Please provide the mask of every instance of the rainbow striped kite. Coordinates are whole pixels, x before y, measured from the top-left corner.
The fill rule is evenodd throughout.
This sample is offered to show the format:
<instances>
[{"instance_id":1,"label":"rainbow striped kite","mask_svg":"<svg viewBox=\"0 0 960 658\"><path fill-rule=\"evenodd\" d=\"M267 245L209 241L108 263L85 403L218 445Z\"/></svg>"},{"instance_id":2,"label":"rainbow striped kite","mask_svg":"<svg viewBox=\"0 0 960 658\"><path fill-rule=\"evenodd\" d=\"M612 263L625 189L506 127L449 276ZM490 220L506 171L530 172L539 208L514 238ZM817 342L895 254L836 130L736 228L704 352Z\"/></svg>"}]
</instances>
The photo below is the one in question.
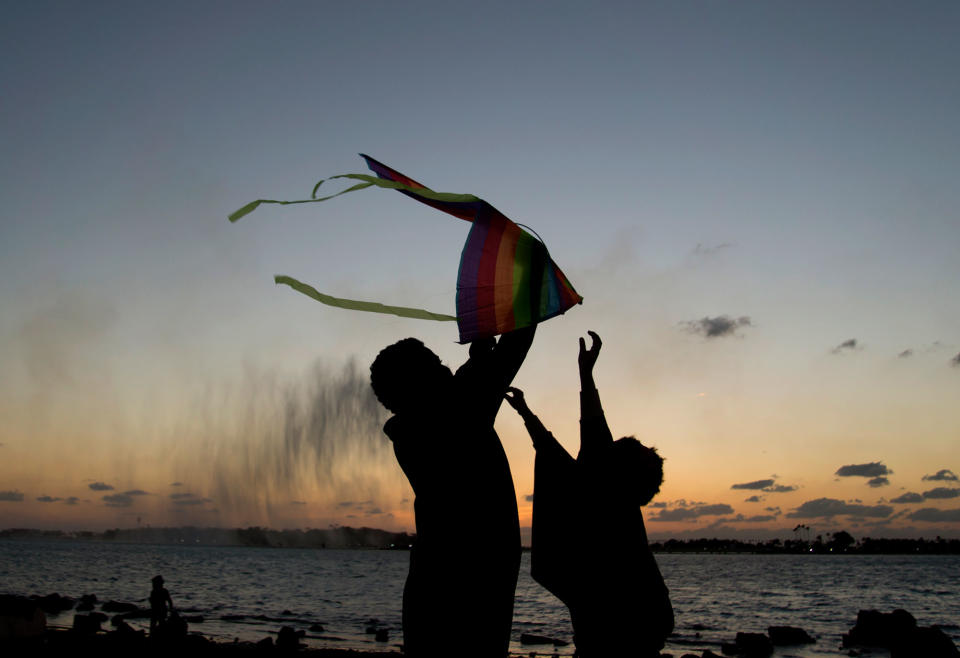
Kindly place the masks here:
<instances>
[{"instance_id":1,"label":"rainbow striped kite","mask_svg":"<svg viewBox=\"0 0 960 658\"><path fill-rule=\"evenodd\" d=\"M421 319L457 321L461 344L497 335L538 323L561 314L582 300L558 266L551 259L544 245L488 203L472 195L438 193L368 156L361 154L377 177L360 174L347 174L331 177L353 179L363 181L334 195L317 198L316 193L323 180L314 187L313 198L299 201L282 201L262 199L250 203L228 216L232 222L253 211L262 203L292 204L323 201L345 193L373 186L393 189L430 206L472 223L461 257L457 286L456 317L415 309L332 297L287 276L275 276L275 282L285 284L325 304L356 310L385 313Z\"/></svg>"}]
</instances>

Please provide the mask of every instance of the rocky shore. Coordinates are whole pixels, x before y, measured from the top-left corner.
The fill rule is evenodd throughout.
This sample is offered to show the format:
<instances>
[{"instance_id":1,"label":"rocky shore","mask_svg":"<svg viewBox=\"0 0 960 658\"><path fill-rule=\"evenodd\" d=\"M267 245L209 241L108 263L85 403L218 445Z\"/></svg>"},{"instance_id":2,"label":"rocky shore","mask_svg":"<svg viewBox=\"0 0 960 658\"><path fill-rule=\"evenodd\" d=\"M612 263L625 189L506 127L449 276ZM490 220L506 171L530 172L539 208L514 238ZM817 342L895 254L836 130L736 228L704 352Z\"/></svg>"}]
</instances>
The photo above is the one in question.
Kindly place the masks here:
<instances>
[{"instance_id":1,"label":"rocky shore","mask_svg":"<svg viewBox=\"0 0 960 658\"><path fill-rule=\"evenodd\" d=\"M127 620L150 618L150 612L133 603L118 601L98 601L95 595L83 595L79 599L52 594L32 597L0 595L0 652L6 655L58 656L68 653L108 658L133 655L148 657L183 652L213 656L264 656L297 654L320 658L396 658L402 655L401 644L388 645L389 634L372 619L367 631L385 644L383 650L363 650L308 647L302 642L306 632L282 625L283 619L277 619L278 629L256 642L216 642L188 629L190 623L203 623L203 617L174 615L171 622L153 636L132 627ZM902 610L887 612L861 610L849 632L832 642L837 655L866 656L879 649L889 652L890 658L960 658L960 653L949 636L938 626L921 627L909 612ZM745 658L766 658L784 650L819 642L802 628L789 626L770 626L766 634L739 632L718 647L695 653L664 653L661 658L719 658L724 655ZM547 637L524 634L521 643L530 650L516 658L558 656L557 648L567 644ZM74 610L71 628L47 626L47 615L59 615ZM319 625L310 631L324 632Z\"/></svg>"}]
</instances>

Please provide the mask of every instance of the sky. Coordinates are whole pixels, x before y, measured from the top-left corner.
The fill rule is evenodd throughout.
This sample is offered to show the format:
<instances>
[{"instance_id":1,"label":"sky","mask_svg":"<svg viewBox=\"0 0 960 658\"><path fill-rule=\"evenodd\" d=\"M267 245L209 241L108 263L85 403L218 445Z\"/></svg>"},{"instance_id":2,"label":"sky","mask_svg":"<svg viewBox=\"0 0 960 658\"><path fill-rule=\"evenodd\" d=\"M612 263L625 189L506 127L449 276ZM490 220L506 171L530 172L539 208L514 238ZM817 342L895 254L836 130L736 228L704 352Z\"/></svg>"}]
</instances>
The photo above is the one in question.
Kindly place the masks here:
<instances>
[{"instance_id":1,"label":"sky","mask_svg":"<svg viewBox=\"0 0 960 658\"><path fill-rule=\"evenodd\" d=\"M533 409L571 453L578 449L577 338L594 329L605 341L595 375L612 430L655 446L666 459L664 485L645 513L650 536L792 537L801 523L817 534L844 529L856 536L960 536L960 306L956 292L960 274L960 44L960 5L954 2L608 2L597 5L562 1L465 3L309 2L7 3L0 35L0 527L84 529L179 524L288 527L369 526L413 531L412 494L380 429L387 416L368 389L368 366L381 348L405 336L418 336L454 368L467 358L453 325L331 309L272 282L275 274L288 274L333 295L453 313L457 266L468 225L387 190L370 189L320 204L264 207L233 225L226 216L252 199L306 199L318 179L363 170L362 151L439 191L475 194L539 233L585 303L543 324L517 380ZM530 524L534 452L522 424L505 404L496 423L515 477L522 525Z\"/></svg>"}]
</instances>

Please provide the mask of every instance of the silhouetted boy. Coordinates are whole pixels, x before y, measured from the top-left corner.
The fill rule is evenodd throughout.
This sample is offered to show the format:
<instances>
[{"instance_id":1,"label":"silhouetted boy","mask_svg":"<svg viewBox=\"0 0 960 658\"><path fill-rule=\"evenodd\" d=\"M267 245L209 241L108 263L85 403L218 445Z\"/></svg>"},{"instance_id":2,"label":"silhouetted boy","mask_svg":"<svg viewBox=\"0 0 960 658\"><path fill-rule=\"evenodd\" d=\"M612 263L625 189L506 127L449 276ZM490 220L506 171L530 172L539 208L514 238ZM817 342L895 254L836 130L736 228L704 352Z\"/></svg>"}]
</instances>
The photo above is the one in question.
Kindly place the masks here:
<instances>
[{"instance_id":1,"label":"silhouetted boy","mask_svg":"<svg viewBox=\"0 0 960 658\"><path fill-rule=\"evenodd\" d=\"M493 424L506 391L525 358L535 334L532 327L471 344L468 361L453 374L434 353L412 337L381 350L371 367L371 384L380 402L394 414L383 428L393 443L396 457L415 493L416 538L403 597L404 655L419 657L449 656L455 645L457 655L497 658L507 655L520 556L520 539L516 498L510 467Z\"/></svg>"},{"instance_id":2,"label":"silhouetted boy","mask_svg":"<svg viewBox=\"0 0 960 658\"><path fill-rule=\"evenodd\" d=\"M167 589L163 587L164 583L164 579L161 575L157 575L152 580L152 589L149 598L151 609L150 634L153 637L158 631L162 634L167 621L168 613L173 611L173 606L171 597Z\"/></svg>"},{"instance_id":3,"label":"silhouetted boy","mask_svg":"<svg viewBox=\"0 0 960 658\"><path fill-rule=\"evenodd\" d=\"M614 441L606 422L592 372L601 347L599 335L589 332L593 342L590 350L580 338L579 364L581 383L581 447L577 460L573 459L529 409L520 390L511 387L508 400L524 420L536 450L532 545L532 577L569 606L578 656L582 658L632 657L645 658L658 656L666 638L672 631L674 620L668 592L648 544L640 507L652 499L662 483L662 457L630 436Z\"/></svg>"}]
</instances>

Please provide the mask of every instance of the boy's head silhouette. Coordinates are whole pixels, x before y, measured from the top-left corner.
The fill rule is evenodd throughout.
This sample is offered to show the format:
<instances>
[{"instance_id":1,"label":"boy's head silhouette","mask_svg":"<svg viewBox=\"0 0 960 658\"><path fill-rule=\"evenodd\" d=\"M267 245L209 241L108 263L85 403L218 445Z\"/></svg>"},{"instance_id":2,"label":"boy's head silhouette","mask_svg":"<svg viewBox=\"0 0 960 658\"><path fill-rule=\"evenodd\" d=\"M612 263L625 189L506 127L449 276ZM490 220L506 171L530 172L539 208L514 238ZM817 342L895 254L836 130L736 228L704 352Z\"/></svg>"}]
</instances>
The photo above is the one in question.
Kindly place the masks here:
<instances>
[{"instance_id":1,"label":"boy's head silhouette","mask_svg":"<svg viewBox=\"0 0 960 658\"><path fill-rule=\"evenodd\" d=\"M432 400L435 401L437 395L443 392L453 376L451 370L442 364L440 358L416 338L406 338L383 349L377 356L370 368L371 374L371 385L377 398L387 409L396 414L412 410Z\"/></svg>"},{"instance_id":2,"label":"boy's head silhouette","mask_svg":"<svg viewBox=\"0 0 960 658\"><path fill-rule=\"evenodd\" d=\"M663 480L663 459L654 448L645 446L634 437L624 437L615 441L610 454L611 464L611 478L616 484L624 501L629 504L641 506L646 504L658 493Z\"/></svg>"}]
</instances>

